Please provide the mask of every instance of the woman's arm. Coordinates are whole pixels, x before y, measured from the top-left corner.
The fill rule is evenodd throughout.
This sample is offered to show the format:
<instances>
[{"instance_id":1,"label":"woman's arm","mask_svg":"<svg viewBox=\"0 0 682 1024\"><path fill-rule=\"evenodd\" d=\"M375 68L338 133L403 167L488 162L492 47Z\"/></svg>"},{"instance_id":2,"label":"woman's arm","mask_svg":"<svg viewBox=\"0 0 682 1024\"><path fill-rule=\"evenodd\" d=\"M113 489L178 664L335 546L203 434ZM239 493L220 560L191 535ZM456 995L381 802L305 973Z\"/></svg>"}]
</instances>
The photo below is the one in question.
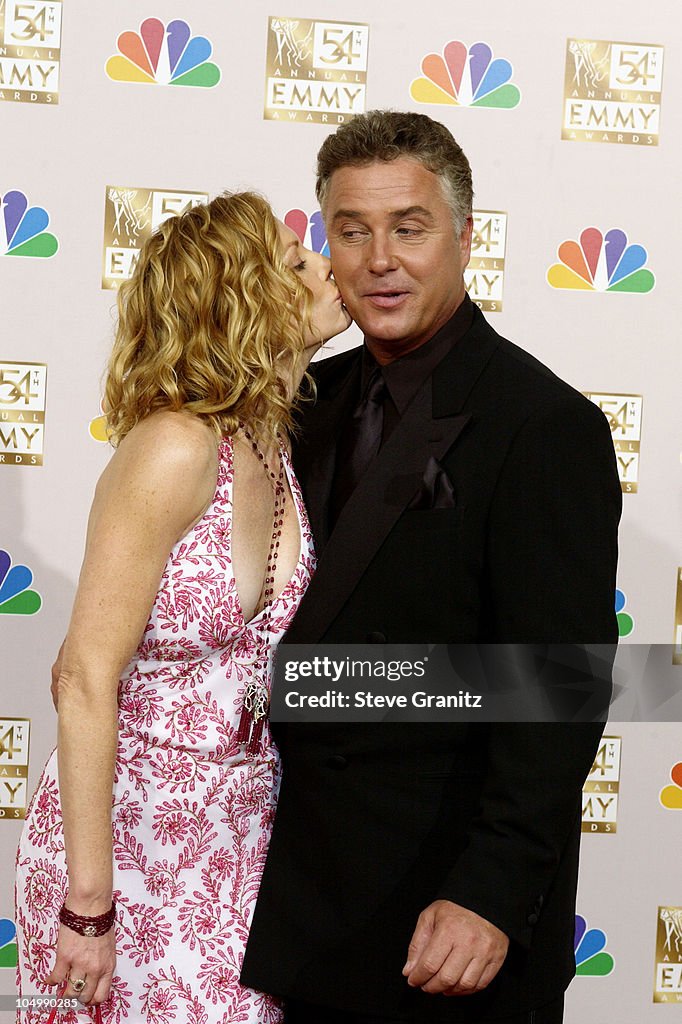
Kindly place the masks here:
<instances>
[{"instance_id":1,"label":"woman's arm","mask_svg":"<svg viewBox=\"0 0 682 1024\"><path fill-rule=\"evenodd\" d=\"M137 425L121 444L98 483L90 516L85 555L64 651L58 685L59 703L58 761L60 790L69 881L68 909L80 915L97 916L110 909L112 896L112 850L111 805L117 737L117 691L120 674L133 656L144 630L170 550L202 516L213 497L217 475L217 444L208 426L184 413L158 413ZM101 1002L107 996L115 961L114 931L99 938L85 938L61 925L55 966L46 983L56 985L67 977L88 979L81 995L82 1002Z\"/></svg>"}]
</instances>

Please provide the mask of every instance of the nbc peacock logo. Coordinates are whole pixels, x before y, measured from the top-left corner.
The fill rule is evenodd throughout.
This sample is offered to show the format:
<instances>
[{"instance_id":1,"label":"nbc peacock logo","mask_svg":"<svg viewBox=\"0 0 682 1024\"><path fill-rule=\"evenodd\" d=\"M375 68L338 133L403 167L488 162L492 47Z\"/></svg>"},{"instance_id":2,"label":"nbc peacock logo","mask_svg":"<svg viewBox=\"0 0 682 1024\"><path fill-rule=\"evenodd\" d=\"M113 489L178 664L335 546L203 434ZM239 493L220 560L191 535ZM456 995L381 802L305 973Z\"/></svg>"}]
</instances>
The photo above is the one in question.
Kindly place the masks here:
<instances>
[{"instance_id":1,"label":"nbc peacock logo","mask_svg":"<svg viewBox=\"0 0 682 1024\"><path fill-rule=\"evenodd\" d=\"M0 917L0 968L4 967L9 968L16 968L18 960L16 936L16 928L13 920L6 918Z\"/></svg>"},{"instance_id":2,"label":"nbc peacock logo","mask_svg":"<svg viewBox=\"0 0 682 1024\"><path fill-rule=\"evenodd\" d=\"M629 244L626 232L615 227L604 234L596 227L588 227L582 231L579 241L573 240L564 241L558 248L557 254L560 262L552 265L547 272L547 281L553 288L561 289L644 294L652 290L655 284L655 277L651 270L645 267L648 257L647 250L640 244Z\"/></svg>"},{"instance_id":3,"label":"nbc peacock logo","mask_svg":"<svg viewBox=\"0 0 682 1024\"><path fill-rule=\"evenodd\" d=\"M577 976L604 977L611 974L614 969L614 957L605 950L607 939L605 932L597 928L588 928L586 919L580 915L576 915L574 943Z\"/></svg>"},{"instance_id":4,"label":"nbc peacock logo","mask_svg":"<svg viewBox=\"0 0 682 1024\"><path fill-rule=\"evenodd\" d=\"M36 591L29 589L33 581L33 572L27 566L19 564L13 566L11 556L7 551L0 549L0 614L27 615L34 615L40 610L42 603L41 595Z\"/></svg>"},{"instance_id":5,"label":"nbc peacock logo","mask_svg":"<svg viewBox=\"0 0 682 1024\"><path fill-rule=\"evenodd\" d=\"M422 76L413 80L410 86L410 96L419 103L512 109L519 104L521 97L520 89L510 81L514 72L511 63L505 58L493 58L493 49L485 42L476 42L468 48L463 42L455 40L447 43L444 48L442 54L430 53L423 58L421 65Z\"/></svg>"},{"instance_id":6,"label":"nbc peacock logo","mask_svg":"<svg viewBox=\"0 0 682 1024\"><path fill-rule=\"evenodd\" d=\"M328 257L330 253L326 230L321 211L317 210L310 215L299 209L293 209L288 211L284 218L284 222L298 237L307 248Z\"/></svg>"},{"instance_id":7,"label":"nbc peacock logo","mask_svg":"<svg viewBox=\"0 0 682 1024\"><path fill-rule=\"evenodd\" d=\"M99 443L107 443L109 440L109 434L107 428L107 423L106 416L102 414L89 421L89 434L92 439Z\"/></svg>"},{"instance_id":8,"label":"nbc peacock logo","mask_svg":"<svg viewBox=\"0 0 682 1024\"><path fill-rule=\"evenodd\" d=\"M46 258L54 256L59 246L57 238L45 230L49 225L49 214L43 207L30 205L26 194L19 190L12 190L0 196L0 254L11 256Z\"/></svg>"},{"instance_id":9,"label":"nbc peacock logo","mask_svg":"<svg viewBox=\"0 0 682 1024\"><path fill-rule=\"evenodd\" d=\"M662 806L671 810L682 810L682 761L673 765L670 771L670 776L671 782L662 788L659 794L659 800Z\"/></svg>"},{"instance_id":10,"label":"nbc peacock logo","mask_svg":"<svg viewBox=\"0 0 682 1024\"><path fill-rule=\"evenodd\" d=\"M219 66L209 60L212 55L212 43L205 36L192 36L189 24L183 20L177 19L165 24L157 18L148 18L141 23L139 32L125 31L117 39L118 53L108 59L105 69L109 78L118 82L211 88L217 85L221 77Z\"/></svg>"},{"instance_id":11,"label":"nbc peacock logo","mask_svg":"<svg viewBox=\"0 0 682 1024\"><path fill-rule=\"evenodd\" d=\"M631 614L625 610L627 603L627 596L624 591L616 588L615 595L615 609L619 635L620 639L626 638L633 632L635 624L634 620Z\"/></svg>"}]
</instances>

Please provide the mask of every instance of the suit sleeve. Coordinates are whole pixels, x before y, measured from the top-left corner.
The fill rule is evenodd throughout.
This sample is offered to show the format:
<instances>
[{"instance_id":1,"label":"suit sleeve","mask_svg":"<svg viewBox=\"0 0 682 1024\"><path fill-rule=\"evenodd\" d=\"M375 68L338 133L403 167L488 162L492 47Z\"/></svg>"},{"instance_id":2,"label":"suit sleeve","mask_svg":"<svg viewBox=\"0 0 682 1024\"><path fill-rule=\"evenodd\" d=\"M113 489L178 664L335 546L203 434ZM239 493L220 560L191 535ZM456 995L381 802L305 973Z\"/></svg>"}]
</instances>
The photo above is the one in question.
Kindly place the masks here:
<instances>
[{"instance_id":1,"label":"suit sleeve","mask_svg":"<svg viewBox=\"0 0 682 1024\"><path fill-rule=\"evenodd\" d=\"M487 558L487 576L492 643L616 644L617 636L614 602L618 523L622 499L609 427L601 411L589 401L572 395L569 400L537 412L527 420L514 439L502 469L492 503ZM568 842L574 844L580 818L582 786L598 748L603 724L561 723L495 723L490 725L488 771L478 814L471 826L468 844L436 896L470 908L527 948Z\"/></svg>"}]
</instances>

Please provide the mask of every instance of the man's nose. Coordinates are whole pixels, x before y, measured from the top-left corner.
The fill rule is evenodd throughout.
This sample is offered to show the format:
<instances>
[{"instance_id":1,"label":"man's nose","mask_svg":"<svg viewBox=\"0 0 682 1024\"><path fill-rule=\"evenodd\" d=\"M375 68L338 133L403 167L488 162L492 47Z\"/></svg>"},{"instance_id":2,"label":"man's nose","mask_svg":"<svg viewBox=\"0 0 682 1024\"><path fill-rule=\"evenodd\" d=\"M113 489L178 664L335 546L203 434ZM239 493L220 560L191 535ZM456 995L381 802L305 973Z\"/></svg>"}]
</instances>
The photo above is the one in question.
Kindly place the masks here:
<instances>
[{"instance_id":1,"label":"man's nose","mask_svg":"<svg viewBox=\"0 0 682 1024\"><path fill-rule=\"evenodd\" d=\"M390 238L388 236L374 235L371 240L367 252L367 268L371 273L381 275L397 268L398 264L398 260L392 249Z\"/></svg>"}]
</instances>

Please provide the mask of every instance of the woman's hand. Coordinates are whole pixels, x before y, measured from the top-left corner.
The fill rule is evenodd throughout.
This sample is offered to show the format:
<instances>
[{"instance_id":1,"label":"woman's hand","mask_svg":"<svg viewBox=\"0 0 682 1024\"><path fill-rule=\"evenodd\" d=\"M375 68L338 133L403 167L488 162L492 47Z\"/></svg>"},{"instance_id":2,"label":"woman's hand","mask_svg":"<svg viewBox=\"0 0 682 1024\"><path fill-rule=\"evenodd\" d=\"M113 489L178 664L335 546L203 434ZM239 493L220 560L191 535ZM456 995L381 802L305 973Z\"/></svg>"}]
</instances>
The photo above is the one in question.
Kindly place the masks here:
<instances>
[{"instance_id":1,"label":"woman's hand","mask_svg":"<svg viewBox=\"0 0 682 1024\"><path fill-rule=\"evenodd\" d=\"M51 986L61 985L68 978L67 986L63 994L67 999L76 996L84 1005L96 1005L106 1000L110 992L116 961L115 932L113 926L105 935L97 937L84 937L64 925L60 925L55 966L50 974L45 980L45 984ZM73 981L85 980L85 986L78 992L73 985Z\"/></svg>"}]
</instances>

